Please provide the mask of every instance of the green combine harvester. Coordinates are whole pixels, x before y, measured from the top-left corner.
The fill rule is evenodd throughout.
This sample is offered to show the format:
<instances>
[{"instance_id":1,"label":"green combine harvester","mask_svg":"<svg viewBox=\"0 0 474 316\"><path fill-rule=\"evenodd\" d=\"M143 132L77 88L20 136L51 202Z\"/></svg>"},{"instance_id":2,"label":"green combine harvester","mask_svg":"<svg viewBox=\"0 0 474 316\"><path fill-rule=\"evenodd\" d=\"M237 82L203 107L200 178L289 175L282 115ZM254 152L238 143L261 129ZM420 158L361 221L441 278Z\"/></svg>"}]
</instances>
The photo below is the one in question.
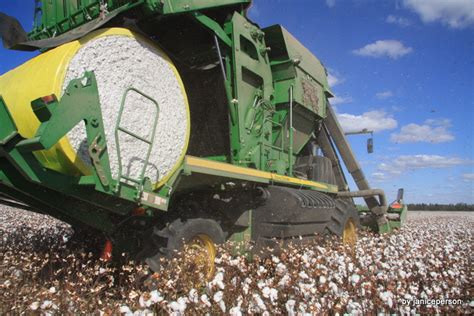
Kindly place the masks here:
<instances>
[{"instance_id":1,"label":"green combine harvester","mask_svg":"<svg viewBox=\"0 0 474 316\"><path fill-rule=\"evenodd\" d=\"M126 251L146 262L154 270L159 269L160 258L169 257L186 242L203 248L211 267L216 250L214 245L227 241L251 241L253 252L284 247L285 243L310 241L317 234L336 234L348 243L354 243L360 226L368 226L380 233L386 233L402 224L407 212L401 189L395 202L389 205L383 191L370 187L329 102L333 95L328 85L326 70L319 60L281 25L261 28L246 17L251 0L61 0L35 1L35 22L33 30L27 34L13 17L0 13L0 30L5 48L42 52L38 56L0 77L0 203L50 215L78 227L92 228L106 236L106 248L109 255ZM172 74L152 81L151 86L173 79L169 89L148 92L132 83L159 73L144 68L143 75L128 79L126 71L114 77L120 67L134 58L129 71L150 60L122 50L114 51L102 42L107 40L134 44L137 50L158 57ZM142 104L148 104L154 115L140 115L147 123L124 126L126 120L138 112L139 105L128 101L131 94ZM340 158L355 181L358 190L350 192ZM74 145L75 128L79 123L84 129L79 148ZM97 58L96 66L73 69L79 58L83 64ZM358 210L352 200L357 197L364 198L367 207ZM120 54L119 62L113 66L101 67ZM176 95L180 97L175 108L166 105ZM158 177L150 176L151 166L156 166ZM173 149L173 134L181 147ZM143 135L132 129L137 126L145 130ZM129 167L139 159L140 167ZM174 117L182 108L184 116ZM141 150L133 149L140 142ZM160 152L167 145L171 150ZM156 162L164 160L162 168Z\"/></svg>"}]
</instances>

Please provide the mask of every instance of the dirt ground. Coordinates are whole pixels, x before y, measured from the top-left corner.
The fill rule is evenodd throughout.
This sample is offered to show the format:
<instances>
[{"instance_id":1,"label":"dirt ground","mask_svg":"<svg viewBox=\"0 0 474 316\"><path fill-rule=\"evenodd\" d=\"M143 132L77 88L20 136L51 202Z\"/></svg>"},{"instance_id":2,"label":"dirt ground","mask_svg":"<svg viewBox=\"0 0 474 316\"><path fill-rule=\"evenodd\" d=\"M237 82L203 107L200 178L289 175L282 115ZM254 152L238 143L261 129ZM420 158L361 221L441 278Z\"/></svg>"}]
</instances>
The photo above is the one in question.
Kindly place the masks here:
<instances>
[{"instance_id":1,"label":"dirt ground","mask_svg":"<svg viewBox=\"0 0 474 316\"><path fill-rule=\"evenodd\" d=\"M265 259L249 261L244 257L230 255L229 245L225 245L216 259L217 270L213 280L205 283L189 262L187 253L166 264L163 271L154 277L154 288L150 289L142 285L149 275L147 267L130 261L120 265L101 262L93 252L89 237L73 237L73 231L68 225L46 216L0 206L0 314L75 314L80 313L142 315L160 314L189 315L210 313L235 315L252 314L272 315L277 314L299 315L329 313L346 313L356 315L381 313L400 314L417 313L470 314L474 312L472 268L474 212L424 212L410 211L406 225L398 232L381 236L361 230L355 249L341 244L338 239L320 240L304 247L290 247L280 255Z\"/></svg>"}]
</instances>

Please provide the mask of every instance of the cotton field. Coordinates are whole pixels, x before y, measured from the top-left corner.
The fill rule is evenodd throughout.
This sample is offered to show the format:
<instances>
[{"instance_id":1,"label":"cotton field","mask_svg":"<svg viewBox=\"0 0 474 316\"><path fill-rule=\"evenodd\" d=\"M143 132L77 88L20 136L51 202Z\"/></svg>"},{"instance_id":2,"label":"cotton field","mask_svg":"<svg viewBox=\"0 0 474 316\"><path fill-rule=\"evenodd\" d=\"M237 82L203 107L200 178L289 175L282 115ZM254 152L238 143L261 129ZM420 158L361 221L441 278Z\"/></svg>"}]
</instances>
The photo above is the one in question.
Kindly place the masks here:
<instances>
[{"instance_id":1,"label":"cotton field","mask_svg":"<svg viewBox=\"0 0 474 316\"><path fill-rule=\"evenodd\" d=\"M0 246L1 250L0 289L0 313L27 314L35 313L42 314L86 313L136 315L169 314L177 315L214 314L238 315L253 314L271 315L278 314L301 315L333 313L361 315L370 314L453 313L470 314L474 312L472 268L474 213L410 212L408 221L402 230L388 235L379 236L365 231L359 233L359 239L355 248L343 245L336 239L318 240L304 247L290 247L280 255L249 261L246 257L232 255L232 245L223 245L216 260L216 272L212 280L206 281L194 268L188 253L180 254L176 260L165 263L162 271L151 276L146 267L123 258L125 263L119 265L100 261L95 251L93 237L82 234L75 236L69 226L49 217L1 206L0 215Z\"/></svg>"}]
</instances>

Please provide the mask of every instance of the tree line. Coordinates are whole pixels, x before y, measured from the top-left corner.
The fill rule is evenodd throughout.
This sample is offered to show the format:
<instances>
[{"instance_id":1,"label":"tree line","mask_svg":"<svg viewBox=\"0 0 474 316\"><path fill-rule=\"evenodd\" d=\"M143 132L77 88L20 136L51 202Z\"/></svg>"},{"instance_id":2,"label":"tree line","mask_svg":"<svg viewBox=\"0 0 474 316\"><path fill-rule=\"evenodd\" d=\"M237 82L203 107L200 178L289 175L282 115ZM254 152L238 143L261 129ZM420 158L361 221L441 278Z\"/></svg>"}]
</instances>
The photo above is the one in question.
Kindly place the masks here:
<instances>
[{"instance_id":1,"label":"tree line","mask_svg":"<svg viewBox=\"0 0 474 316\"><path fill-rule=\"evenodd\" d=\"M430 204L424 203L419 203L415 204L407 204L409 210L432 211L474 211L474 204L461 203L453 204L448 204L428 203Z\"/></svg>"}]
</instances>

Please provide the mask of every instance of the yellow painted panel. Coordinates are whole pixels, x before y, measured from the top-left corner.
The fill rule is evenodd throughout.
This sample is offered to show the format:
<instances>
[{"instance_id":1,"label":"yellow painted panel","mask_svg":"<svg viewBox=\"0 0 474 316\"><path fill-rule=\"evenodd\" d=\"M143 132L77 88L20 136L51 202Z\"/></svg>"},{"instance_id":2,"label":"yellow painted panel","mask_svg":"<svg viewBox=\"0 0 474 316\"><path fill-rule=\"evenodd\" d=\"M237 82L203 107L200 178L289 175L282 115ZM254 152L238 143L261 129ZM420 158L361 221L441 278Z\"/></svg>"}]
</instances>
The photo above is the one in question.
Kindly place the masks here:
<instances>
[{"instance_id":1,"label":"yellow painted panel","mask_svg":"<svg viewBox=\"0 0 474 316\"><path fill-rule=\"evenodd\" d=\"M31 109L31 101L42 96L54 94L59 98L62 93L62 88L68 65L75 54L89 40L111 35L120 35L138 38L143 41L148 41L141 36L123 28L109 28L98 30L79 40L73 41L43 53L1 76L0 77L0 95L2 95L20 133L25 138L33 137L40 124L38 120ZM36 156L45 167L70 175L87 175L91 173L90 169L76 154L66 137L49 150L35 152ZM190 123L187 127L186 143L180 158L170 173L155 186L158 187L165 183L168 179L181 165L187 150L190 131ZM181 87L186 104L188 122L190 122L189 106L184 87L177 70L169 58L165 58L174 72ZM161 56L167 56L163 51Z\"/></svg>"},{"instance_id":2,"label":"yellow painted panel","mask_svg":"<svg viewBox=\"0 0 474 316\"><path fill-rule=\"evenodd\" d=\"M312 181L295 178L249 168L241 167L226 163L218 162L210 160L195 157L191 156L186 156L186 163L188 166L195 167L207 168L207 169L220 171L243 175L256 177L275 181L298 185L302 185L320 188L332 192L337 192L337 188L334 186Z\"/></svg>"}]
</instances>

